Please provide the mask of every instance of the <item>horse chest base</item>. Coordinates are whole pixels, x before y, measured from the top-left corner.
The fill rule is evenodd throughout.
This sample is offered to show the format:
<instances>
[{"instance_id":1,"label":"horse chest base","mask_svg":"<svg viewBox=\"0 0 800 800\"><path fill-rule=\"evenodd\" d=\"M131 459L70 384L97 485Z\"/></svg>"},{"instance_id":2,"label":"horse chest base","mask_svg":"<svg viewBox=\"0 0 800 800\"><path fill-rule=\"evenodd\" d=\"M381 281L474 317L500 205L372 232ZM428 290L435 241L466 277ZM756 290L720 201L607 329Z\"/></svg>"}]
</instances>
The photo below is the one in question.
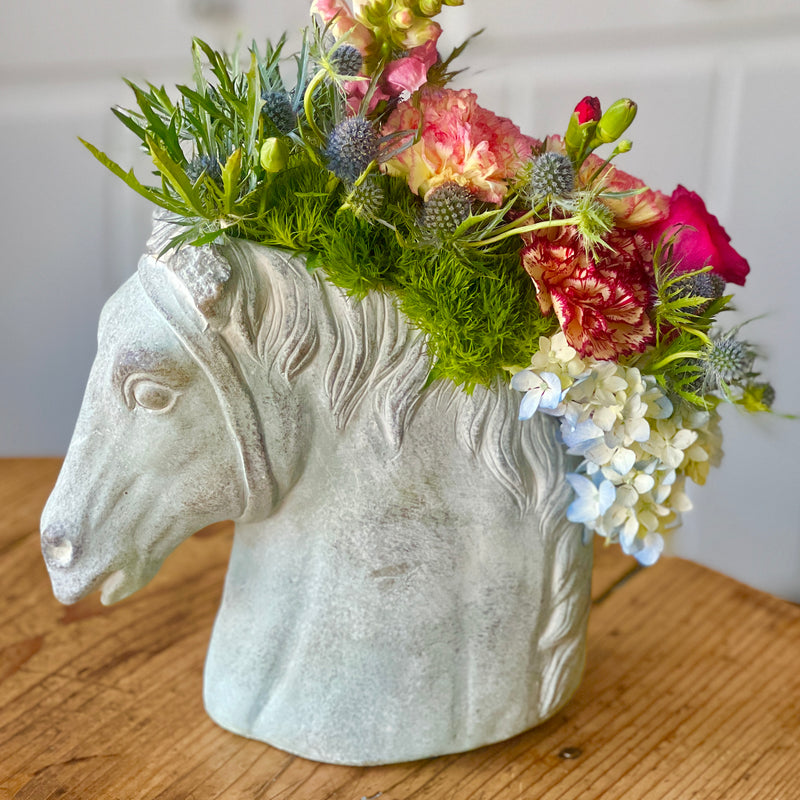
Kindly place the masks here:
<instances>
[{"instance_id":1,"label":"horse chest base","mask_svg":"<svg viewBox=\"0 0 800 800\"><path fill-rule=\"evenodd\" d=\"M351 585L344 591L317 591L313 582L298 581L296 569L315 574L314 556L302 551L272 569L240 540L235 545L205 668L204 699L208 714L223 728L315 761L358 766L397 763L465 751L513 737L550 717L569 700L581 681L589 603L591 550L576 537L573 546L560 548L572 560L557 567L550 561L538 561L541 576L514 581L503 576L504 591L489 590L499 575L484 575L485 590L475 586L475 575L456 577L449 587L431 585L426 599L424 579L404 593L396 575L378 575L395 581L382 606L376 587ZM553 599L552 576L566 567L574 592ZM331 586L329 574L317 574L321 586Z\"/></svg>"}]
</instances>

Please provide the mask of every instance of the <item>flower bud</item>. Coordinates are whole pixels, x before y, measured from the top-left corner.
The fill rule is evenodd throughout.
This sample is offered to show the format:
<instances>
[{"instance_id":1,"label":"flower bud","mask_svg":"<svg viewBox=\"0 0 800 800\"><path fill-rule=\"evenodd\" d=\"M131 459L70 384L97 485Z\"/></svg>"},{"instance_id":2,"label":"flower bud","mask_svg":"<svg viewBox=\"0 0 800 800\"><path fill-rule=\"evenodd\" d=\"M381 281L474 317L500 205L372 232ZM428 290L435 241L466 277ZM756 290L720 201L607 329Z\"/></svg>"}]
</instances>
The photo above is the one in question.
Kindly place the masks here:
<instances>
[{"instance_id":1,"label":"flower bud","mask_svg":"<svg viewBox=\"0 0 800 800\"><path fill-rule=\"evenodd\" d=\"M601 118L601 105L598 97L586 96L577 104L574 110L574 114L577 115L577 121L578 125L583 125L593 122L598 122Z\"/></svg>"},{"instance_id":2,"label":"flower bud","mask_svg":"<svg viewBox=\"0 0 800 800\"><path fill-rule=\"evenodd\" d=\"M441 10L442 0L419 0L419 11L423 16L430 17L437 15Z\"/></svg>"},{"instance_id":3,"label":"flower bud","mask_svg":"<svg viewBox=\"0 0 800 800\"><path fill-rule=\"evenodd\" d=\"M565 144L568 155L580 163L587 152L586 148L594 135L597 124L601 116L601 107L598 98L586 96L577 105L571 116L565 136Z\"/></svg>"},{"instance_id":4,"label":"flower bud","mask_svg":"<svg viewBox=\"0 0 800 800\"><path fill-rule=\"evenodd\" d=\"M392 22L395 27L402 29L407 29L411 27L414 21L414 16L412 11L407 8L401 8L392 15Z\"/></svg>"},{"instance_id":5,"label":"flower bud","mask_svg":"<svg viewBox=\"0 0 800 800\"><path fill-rule=\"evenodd\" d=\"M637 112L637 104L629 99L623 98L612 104L600 118L595 131L595 138L602 144L612 143L618 139L627 129L633 121Z\"/></svg>"},{"instance_id":6,"label":"flower bud","mask_svg":"<svg viewBox=\"0 0 800 800\"><path fill-rule=\"evenodd\" d=\"M269 173L275 173L279 172L285 168L289 157L289 148L284 138L270 137L264 141L260 153L260 162L265 171Z\"/></svg>"}]
</instances>

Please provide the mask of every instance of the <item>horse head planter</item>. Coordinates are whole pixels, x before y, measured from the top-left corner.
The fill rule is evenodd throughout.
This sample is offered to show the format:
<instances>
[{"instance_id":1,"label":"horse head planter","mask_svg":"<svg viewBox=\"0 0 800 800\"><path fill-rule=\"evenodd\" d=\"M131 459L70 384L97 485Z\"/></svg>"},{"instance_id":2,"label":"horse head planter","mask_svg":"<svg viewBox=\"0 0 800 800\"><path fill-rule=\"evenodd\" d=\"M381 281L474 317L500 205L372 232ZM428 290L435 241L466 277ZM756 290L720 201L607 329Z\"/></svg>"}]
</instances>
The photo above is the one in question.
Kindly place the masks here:
<instances>
[{"instance_id":1,"label":"horse head planter","mask_svg":"<svg viewBox=\"0 0 800 800\"><path fill-rule=\"evenodd\" d=\"M245 242L182 249L159 258L170 229L159 222L137 271L108 302L101 316L98 352L68 455L42 518L42 547L57 599L68 604L101 587L103 603L115 603L145 585L178 543L211 522L232 518L237 526L226 582L206 661L204 699L211 718L232 731L316 760L359 765L404 761L470 749L515 735L547 718L566 702L580 681L589 603L591 549L565 514L569 491L562 476L571 469L552 420L541 415L522 423L517 420L518 395L501 383L468 395L448 382L426 383L429 367L425 337L410 326L388 295L374 293L357 303L295 257Z\"/></svg>"}]
</instances>

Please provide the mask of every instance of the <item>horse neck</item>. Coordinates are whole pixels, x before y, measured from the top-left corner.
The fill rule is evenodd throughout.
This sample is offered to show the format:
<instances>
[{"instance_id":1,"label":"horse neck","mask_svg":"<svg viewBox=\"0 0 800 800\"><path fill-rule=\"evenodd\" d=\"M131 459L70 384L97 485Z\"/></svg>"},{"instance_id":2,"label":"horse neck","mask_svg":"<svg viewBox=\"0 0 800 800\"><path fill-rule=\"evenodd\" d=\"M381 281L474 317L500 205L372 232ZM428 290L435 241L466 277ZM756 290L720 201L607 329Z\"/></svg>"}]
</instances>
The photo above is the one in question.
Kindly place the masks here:
<instances>
[{"instance_id":1,"label":"horse neck","mask_svg":"<svg viewBox=\"0 0 800 800\"><path fill-rule=\"evenodd\" d=\"M267 393L256 390L263 421L281 417L283 430L266 442L274 465L289 464L280 480L283 507L322 508L333 498L357 517L359 502L374 512L375 503L401 493L413 498L421 516L446 498L480 517L489 504L518 516L555 489L549 477L563 475L563 455L549 420L518 423L516 409L518 398L501 380L490 390L479 386L470 397L449 383L424 388L430 365L425 337L412 327L390 296L372 292L361 302L354 301L318 274L310 275L303 262L263 248L254 248L247 259L251 286L267 287L264 301L250 302L250 308L264 308L263 323L253 330L261 375L251 379L271 387Z\"/></svg>"}]
</instances>

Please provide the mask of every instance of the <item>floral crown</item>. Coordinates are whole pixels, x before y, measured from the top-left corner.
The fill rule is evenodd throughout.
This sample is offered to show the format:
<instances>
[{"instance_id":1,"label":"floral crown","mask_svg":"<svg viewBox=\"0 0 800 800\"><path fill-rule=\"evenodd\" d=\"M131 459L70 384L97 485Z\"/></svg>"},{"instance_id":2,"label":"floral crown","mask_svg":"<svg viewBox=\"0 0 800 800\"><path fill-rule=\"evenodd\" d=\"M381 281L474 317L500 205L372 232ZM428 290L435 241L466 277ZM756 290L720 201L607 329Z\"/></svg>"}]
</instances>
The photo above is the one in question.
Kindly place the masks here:
<instances>
[{"instance_id":1,"label":"floral crown","mask_svg":"<svg viewBox=\"0 0 800 800\"><path fill-rule=\"evenodd\" d=\"M521 393L520 419L543 413L559 418L564 445L583 462L568 479L576 494L566 516L614 542L645 564L653 563L663 550L663 535L691 505L683 490L687 476L701 485L721 454L717 406L725 400L751 411L769 411L775 391L754 372L755 349L739 336L740 326L724 332L715 327L717 315L730 306L729 284L743 285L750 268L698 195L680 186L668 197L618 169L614 161L632 146L623 136L636 115L636 104L623 98L603 111L596 97L584 97L573 110L564 134L534 140L513 123L481 107L472 91L449 88L452 63L467 43L443 60L436 47L442 28L434 20L443 5L461 5L464 0L355 0L352 11L343 0L314 0L291 82L281 75L285 37L261 50L254 42L246 59L217 52L200 40L194 40L194 87L178 86L175 101L160 87L131 85L139 110L113 109L117 117L140 139L161 177L160 186L147 186L87 142L93 154L132 188L173 215L182 228L168 246L201 245L230 235L305 254L310 269L324 265L327 278L357 298L373 290L392 292L405 315L429 337L432 379L449 378L468 390L503 376Z\"/></svg>"}]
</instances>

